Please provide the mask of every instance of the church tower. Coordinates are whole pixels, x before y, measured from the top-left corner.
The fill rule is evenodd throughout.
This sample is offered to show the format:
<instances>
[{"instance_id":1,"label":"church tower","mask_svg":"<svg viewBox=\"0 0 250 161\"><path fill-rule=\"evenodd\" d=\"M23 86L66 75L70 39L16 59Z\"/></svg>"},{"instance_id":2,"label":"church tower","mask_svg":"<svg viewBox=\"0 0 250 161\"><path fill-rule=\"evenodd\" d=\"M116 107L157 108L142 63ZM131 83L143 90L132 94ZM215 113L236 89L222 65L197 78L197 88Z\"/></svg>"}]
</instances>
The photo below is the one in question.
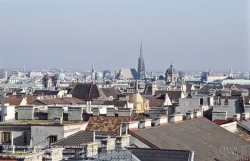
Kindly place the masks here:
<instances>
[{"instance_id":1,"label":"church tower","mask_svg":"<svg viewBox=\"0 0 250 161\"><path fill-rule=\"evenodd\" d=\"M137 69L138 73L138 77L136 78L141 79L146 77L145 67L144 60L142 53L143 55L142 48L142 44L141 42L140 52L140 56L138 60L138 71Z\"/></svg>"},{"instance_id":2,"label":"church tower","mask_svg":"<svg viewBox=\"0 0 250 161\"><path fill-rule=\"evenodd\" d=\"M91 80L95 80L95 76L94 63L92 61L92 67Z\"/></svg>"}]
</instances>

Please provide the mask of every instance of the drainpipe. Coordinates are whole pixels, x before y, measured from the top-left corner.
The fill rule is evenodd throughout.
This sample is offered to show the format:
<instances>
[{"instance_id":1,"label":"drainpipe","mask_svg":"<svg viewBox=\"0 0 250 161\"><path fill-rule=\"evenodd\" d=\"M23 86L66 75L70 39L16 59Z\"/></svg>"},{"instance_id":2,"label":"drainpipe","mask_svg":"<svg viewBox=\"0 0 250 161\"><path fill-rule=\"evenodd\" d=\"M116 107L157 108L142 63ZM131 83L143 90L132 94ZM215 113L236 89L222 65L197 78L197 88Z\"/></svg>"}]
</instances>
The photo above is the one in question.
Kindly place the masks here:
<instances>
[{"instance_id":1,"label":"drainpipe","mask_svg":"<svg viewBox=\"0 0 250 161\"><path fill-rule=\"evenodd\" d=\"M120 131L119 136L121 136L122 132L122 123L120 126Z\"/></svg>"},{"instance_id":2,"label":"drainpipe","mask_svg":"<svg viewBox=\"0 0 250 161\"><path fill-rule=\"evenodd\" d=\"M13 146L13 133L11 133L11 146Z\"/></svg>"},{"instance_id":3,"label":"drainpipe","mask_svg":"<svg viewBox=\"0 0 250 161\"><path fill-rule=\"evenodd\" d=\"M93 142L95 142L95 131L93 131Z\"/></svg>"},{"instance_id":4,"label":"drainpipe","mask_svg":"<svg viewBox=\"0 0 250 161\"><path fill-rule=\"evenodd\" d=\"M126 136L128 133L128 126L127 128L128 124L126 124L125 128L126 134L125 132Z\"/></svg>"}]
</instances>

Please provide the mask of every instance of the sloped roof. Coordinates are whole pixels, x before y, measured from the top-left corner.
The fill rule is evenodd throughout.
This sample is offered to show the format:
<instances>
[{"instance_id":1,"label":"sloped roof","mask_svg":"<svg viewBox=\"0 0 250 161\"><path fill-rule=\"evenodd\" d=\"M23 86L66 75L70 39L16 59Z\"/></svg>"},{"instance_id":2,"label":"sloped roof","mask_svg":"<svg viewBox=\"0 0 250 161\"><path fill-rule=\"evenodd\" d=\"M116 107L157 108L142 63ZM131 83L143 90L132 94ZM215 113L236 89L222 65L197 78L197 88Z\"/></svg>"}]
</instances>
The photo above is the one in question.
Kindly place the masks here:
<instances>
[{"instance_id":1,"label":"sloped roof","mask_svg":"<svg viewBox=\"0 0 250 161\"><path fill-rule=\"evenodd\" d=\"M139 159L143 161L187 161L190 159L191 155L191 151L185 150L176 150L158 149L140 148L128 148L128 150L131 150L133 154L134 155Z\"/></svg>"},{"instance_id":2,"label":"sloped roof","mask_svg":"<svg viewBox=\"0 0 250 161\"><path fill-rule=\"evenodd\" d=\"M95 131L112 132L118 132L121 124L125 122L136 121L138 121L144 119L144 116L140 115L135 115L137 116L125 117L108 117L104 116L92 117L89 122L87 128L86 126L86 130L91 131L95 130Z\"/></svg>"},{"instance_id":3,"label":"sloped roof","mask_svg":"<svg viewBox=\"0 0 250 161\"><path fill-rule=\"evenodd\" d=\"M90 100L95 99L99 97L106 97L113 96L115 98L118 96L116 95L121 93L113 87L109 88L100 88L96 85L98 84L88 83L81 84L83 83L81 83L77 83L74 88L68 93L73 95L72 96L77 98L80 99L86 99Z\"/></svg>"},{"instance_id":4,"label":"sloped roof","mask_svg":"<svg viewBox=\"0 0 250 161\"><path fill-rule=\"evenodd\" d=\"M186 89L187 91L191 91L192 86L194 85L192 84L186 84Z\"/></svg>"},{"instance_id":5,"label":"sloped roof","mask_svg":"<svg viewBox=\"0 0 250 161\"><path fill-rule=\"evenodd\" d=\"M26 95L27 104L31 105L29 104L31 104L36 100L37 96L29 95L27 97Z\"/></svg>"},{"instance_id":6,"label":"sloped roof","mask_svg":"<svg viewBox=\"0 0 250 161\"><path fill-rule=\"evenodd\" d=\"M7 97L6 96L5 103L9 103L10 105L19 106L21 103L23 99L23 97L11 96ZM1 104L1 99L0 102Z\"/></svg>"},{"instance_id":7,"label":"sloped roof","mask_svg":"<svg viewBox=\"0 0 250 161\"><path fill-rule=\"evenodd\" d=\"M106 97L113 96L113 98L116 98L119 93L120 95L120 92L114 88L112 87L110 88L100 88L100 89Z\"/></svg>"},{"instance_id":8,"label":"sloped roof","mask_svg":"<svg viewBox=\"0 0 250 161\"><path fill-rule=\"evenodd\" d=\"M83 100L71 97L66 97L62 98L58 98L44 99L37 99L36 101L45 105L49 105L60 104L85 104L85 102Z\"/></svg>"},{"instance_id":9,"label":"sloped roof","mask_svg":"<svg viewBox=\"0 0 250 161\"><path fill-rule=\"evenodd\" d=\"M35 90L33 94L34 95L40 95L38 94L47 95L58 95L59 91L60 90Z\"/></svg>"},{"instance_id":10,"label":"sloped roof","mask_svg":"<svg viewBox=\"0 0 250 161\"><path fill-rule=\"evenodd\" d=\"M135 130L131 132L131 134L135 133L137 135L133 135L143 138L152 144L162 149L186 150L190 150L194 151L195 156L195 160L210 161L216 158L220 160L235 160L236 155L222 155L220 152L220 148L224 146L232 147L239 146L237 147L244 146L249 146L249 143L241 139L232 133L221 127L217 125L205 118L200 118L192 120L187 120L183 122L178 124L174 124L147 129L139 130ZM250 154L250 149L246 147L246 154Z\"/></svg>"},{"instance_id":11,"label":"sloped roof","mask_svg":"<svg viewBox=\"0 0 250 161\"><path fill-rule=\"evenodd\" d=\"M49 90L46 94L45 92L45 95L58 95L59 91L60 90L52 90L54 91Z\"/></svg>"},{"instance_id":12,"label":"sloped roof","mask_svg":"<svg viewBox=\"0 0 250 161\"><path fill-rule=\"evenodd\" d=\"M121 68L119 74L121 79L127 79L125 78L130 79L136 79L137 77L137 73L136 69L132 68Z\"/></svg>"},{"instance_id":13,"label":"sloped roof","mask_svg":"<svg viewBox=\"0 0 250 161\"><path fill-rule=\"evenodd\" d=\"M243 85L239 84L225 84L224 87L226 89L231 89L232 86L236 86L234 87L238 88L238 90L241 90L243 87Z\"/></svg>"},{"instance_id":14,"label":"sloped roof","mask_svg":"<svg viewBox=\"0 0 250 161\"><path fill-rule=\"evenodd\" d=\"M49 90L35 90L33 93L33 95L37 95L41 94L45 95Z\"/></svg>"},{"instance_id":15,"label":"sloped roof","mask_svg":"<svg viewBox=\"0 0 250 161\"><path fill-rule=\"evenodd\" d=\"M155 95L162 94L166 94L166 92L171 100L173 100L171 99L178 100L180 98L181 98L182 91L174 91L162 90L158 90L160 91L155 91Z\"/></svg>"},{"instance_id":16,"label":"sloped roof","mask_svg":"<svg viewBox=\"0 0 250 161\"><path fill-rule=\"evenodd\" d=\"M149 107L162 107L163 103L164 105L165 97L167 95L163 94L159 94L161 95L155 95L150 98Z\"/></svg>"},{"instance_id":17,"label":"sloped roof","mask_svg":"<svg viewBox=\"0 0 250 161\"><path fill-rule=\"evenodd\" d=\"M95 99L99 97L105 97L103 94L102 96L98 89L97 85L92 83L87 83L81 84L83 83L79 83L68 93L73 95L71 96L79 99L89 100L94 99Z\"/></svg>"},{"instance_id":18,"label":"sloped roof","mask_svg":"<svg viewBox=\"0 0 250 161\"><path fill-rule=\"evenodd\" d=\"M223 89L223 85L220 83L210 83L206 84L203 88L202 86L202 90L215 89Z\"/></svg>"},{"instance_id":19,"label":"sloped roof","mask_svg":"<svg viewBox=\"0 0 250 161\"><path fill-rule=\"evenodd\" d=\"M76 132L76 133L69 136L65 138L59 140L51 145L52 146L73 146L79 146L84 143L94 142L93 141L93 132L91 131L84 131L83 130ZM117 133L109 132L102 132L96 131L95 134L97 136L114 136L118 135Z\"/></svg>"}]
</instances>

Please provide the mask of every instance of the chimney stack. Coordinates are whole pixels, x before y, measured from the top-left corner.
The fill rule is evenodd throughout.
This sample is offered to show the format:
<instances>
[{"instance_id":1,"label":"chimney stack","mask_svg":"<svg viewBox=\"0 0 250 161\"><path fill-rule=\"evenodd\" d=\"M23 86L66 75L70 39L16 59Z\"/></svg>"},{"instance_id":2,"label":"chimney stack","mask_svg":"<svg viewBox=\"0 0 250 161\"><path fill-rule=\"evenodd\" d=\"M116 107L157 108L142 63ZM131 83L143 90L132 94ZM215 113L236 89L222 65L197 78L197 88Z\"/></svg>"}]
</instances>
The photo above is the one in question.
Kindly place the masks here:
<instances>
[{"instance_id":1,"label":"chimney stack","mask_svg":"<svg viewBox=\"0 0 250 161\"><path fill-rule=\"evenodd\" d=\"M1 96L1 121L4 122L5 120L5 108L4 110L5 104L6 94L4 91Z\"/></svg>"}]
</instances>

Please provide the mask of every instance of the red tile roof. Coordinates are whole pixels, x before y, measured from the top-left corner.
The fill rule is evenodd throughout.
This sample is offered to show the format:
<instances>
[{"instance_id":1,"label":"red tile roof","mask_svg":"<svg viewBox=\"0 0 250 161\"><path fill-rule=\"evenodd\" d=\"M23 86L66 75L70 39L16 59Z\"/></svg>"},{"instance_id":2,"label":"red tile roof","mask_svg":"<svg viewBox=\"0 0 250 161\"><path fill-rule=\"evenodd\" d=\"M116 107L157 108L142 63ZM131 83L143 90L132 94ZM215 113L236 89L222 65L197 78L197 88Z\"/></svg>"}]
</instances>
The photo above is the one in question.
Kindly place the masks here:
<instances>
[{"instance_id":1,"label":"red tile roof","mask_svg":"<svg viewBox=\"0 0 250 161\"><path fill-rule=\"evenodd\" d=\"M89 122L87 127L86 130L91 131L95 130L95 131L112 132L119 132L120 125L125 122L140 120L144 119L145 117L142 115L135 115L137 116L125 117L108 117L104 116L92 117Z\"/></svg>"},{"instance_id":2,"label":"red tile roof","mask_svg":"<svg viewBox=\"0 0 250 161\"><path fill-rule=\"evenodd\" d=\"M16 96L8 96L10 97L6 97L5 102L5 103L9 103L11 105L19 106L24 98L19 96L18 97ZM1 99L0 101L1 103Z\"/></svg>"}]
</instances>

